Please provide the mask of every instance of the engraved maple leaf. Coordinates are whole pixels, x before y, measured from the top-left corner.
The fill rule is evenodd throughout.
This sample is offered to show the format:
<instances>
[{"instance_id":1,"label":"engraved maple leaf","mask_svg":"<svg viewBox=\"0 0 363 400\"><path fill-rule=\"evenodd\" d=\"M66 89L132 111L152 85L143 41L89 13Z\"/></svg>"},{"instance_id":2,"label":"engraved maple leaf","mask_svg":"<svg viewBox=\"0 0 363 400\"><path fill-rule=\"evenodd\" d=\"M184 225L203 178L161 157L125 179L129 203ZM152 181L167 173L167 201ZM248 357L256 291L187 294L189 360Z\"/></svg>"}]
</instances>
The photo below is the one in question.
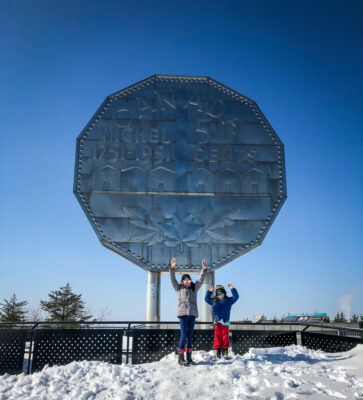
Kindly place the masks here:
<instances>
[{"instance_id":1,"label":"engraved maple leaf","mask_svg":"<svg viewBox=\"0 0 363 400\"><path fill-rule=\"evenodd\" d=\"M148 246L158 243L163 241L163 232L159 224L159 222L164 220L164 216L160 208L154 208L149 212L145 209L141 207L123 207L123 209L130 218L130 224L136 227L130 239L134 241L141 242L146 241Z\"/></svg>"},{"instance_id":2,"label":"engraved maple leaf","mask_svg":"<svg viewBox=\"0 0 363 400\"><path fill-rule=\"evenodd\" d=\"M236 217L240 209L227 210L217 214L212 208L209 203L208 206L201 212L199 217L197 218L196 222L204 226L201 233L200 242L205 242L210 243L216 241L234 241L233 237L229 236L225 228L232 226L236 223Z\"/></svg>"},{"instance_id":3,"label":"engraved maple leaf","mask_svg":"<svg viewBox=\"0 0 363 400\"><path fill-rule=\"evenodd\" d=\"M180 203L174 215L173 220L167 223L161 223L160 225L164 231L165 239L164 244L170 247L173 247L179 244L182 252L184 245L190 247L197 247L198 243L197 239L199 239L202 228L203 227L193 222L193 215L187 212L183 203Z\"/></svg>"}]
</instances>

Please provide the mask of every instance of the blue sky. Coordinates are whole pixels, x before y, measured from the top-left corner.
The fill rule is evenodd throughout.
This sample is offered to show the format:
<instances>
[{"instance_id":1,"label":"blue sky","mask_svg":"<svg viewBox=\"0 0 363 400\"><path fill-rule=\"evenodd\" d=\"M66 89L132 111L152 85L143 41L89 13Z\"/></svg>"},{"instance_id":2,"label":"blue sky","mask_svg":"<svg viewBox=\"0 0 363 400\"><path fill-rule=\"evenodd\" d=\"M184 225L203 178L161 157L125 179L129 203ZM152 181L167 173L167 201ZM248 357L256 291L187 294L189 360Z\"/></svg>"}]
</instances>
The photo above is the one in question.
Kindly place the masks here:
<instances>
[{"instance_id":1,"label":"blue sky","mask_svg":"<svg viewBox=\"0 0 363 400\"><path fill-rule=\"evenodd\" d=\"M0 301L15 294L34 308L53 290L69 282L96 315L106 306L110 309L108 319L143 320L145 315L146 272L101 246L72 192L76 138L106 96L155 73L207 75L255 100L285 145L288 198L262 245L216 272L216 283L226 285L229 281L240 291L240 301L233 307L232 318L238 319L264 313L268 316L305 312L326 312L333 316L343 304L352 312L363 313L363 242L362 73L362 31L363 3L359 1L198 1L171 2L163 1L34 1L4 0L0 6L0 55L1 59L0 126L1 199L0 208ZM162 276L161 319L176 319L176 299L167 276Z\"/></svg>"}]
</instances>

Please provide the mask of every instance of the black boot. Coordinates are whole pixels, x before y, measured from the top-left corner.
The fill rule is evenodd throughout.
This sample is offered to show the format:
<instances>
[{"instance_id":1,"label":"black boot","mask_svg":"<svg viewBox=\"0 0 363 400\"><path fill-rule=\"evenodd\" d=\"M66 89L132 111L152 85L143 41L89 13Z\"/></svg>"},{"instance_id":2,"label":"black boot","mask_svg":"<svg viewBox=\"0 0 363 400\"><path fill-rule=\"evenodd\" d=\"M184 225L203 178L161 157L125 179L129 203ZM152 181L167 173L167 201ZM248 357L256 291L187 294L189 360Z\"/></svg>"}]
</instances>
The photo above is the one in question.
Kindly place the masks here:
<instances>
[{"instance_id":1,"label":"black boot","mask_svg":"<svg viewBox=\"0 0 363 400\"><path fill-rule=\"evenodd\" d=\"M216 350L216 355L217 359L221 359L222 350L223 349L219 348L217 349Z\"/></svg>"},{"instance_id":2,"label":"black boot","mask_svg":"<svg viewBox=\"0 0 363 400\"><path fill-rule=\"evenodd\" d=\"M179 348L178 349L178 364L184 366L185 364L184 354L184 350Z\"/></svg>"},{"instance_id":3,"label":"black boot","mask_svg":"<svg viewBox=\"0 0 363 400\"><path fill-rule=\"evenodd\" d=\"M224 348L223 351L223 355L224 359L229 360L232 358L232 356L231 358L228 354L228 348Z\"/></svg>"},{"instance_id":4,"label":"black boot","mask_svg":"<svg viewBox=\"0 0 363 400\"><path fill-rule=\"evenodd\" d=\"M186 355L187 361L186 359L186 364L191 365L196 365L196 364L192 359L192 349L188 348L187 349Z\"/></svg>"}]
</instances>

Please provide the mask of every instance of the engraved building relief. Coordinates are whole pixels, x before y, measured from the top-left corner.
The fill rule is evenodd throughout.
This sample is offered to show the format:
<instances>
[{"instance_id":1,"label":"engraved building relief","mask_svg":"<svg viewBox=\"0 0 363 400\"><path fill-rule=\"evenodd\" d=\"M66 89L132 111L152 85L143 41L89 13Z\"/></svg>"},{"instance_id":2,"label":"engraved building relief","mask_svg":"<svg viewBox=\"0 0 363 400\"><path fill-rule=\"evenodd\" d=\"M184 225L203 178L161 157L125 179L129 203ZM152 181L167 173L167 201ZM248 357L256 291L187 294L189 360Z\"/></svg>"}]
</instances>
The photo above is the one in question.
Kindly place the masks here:
<instances>
[{"instance_id":1,"label":"engraved building relief","mask_svg":"<svg viewBox=\"0 0 363 400\"><path fill-rule=\"evenodd\" d=\"M89 190L100 191L112 191L120 189L120 170L114 167L109 165L104 166L99 168L93 171L92 177L90 181L91 183Z\"/></svg>"},{"instance_id":2,"label":"engraved building relief","mask_svg":"<svg viewBox=\"0 0 363 400\"><path fill-rule=\"evenodd\" d=\"M172 191L176 189L176 178L177 174L173 171L164 167L159 167L154 169L149 172L148 181L148 189L151 191L157 191L161 192L168 191Z\"/></svg>"},{"instance_id":3,"label":"engraved building relief","mask_svg":"<svg viewBox=\"0 0 363 400\"><path fill-rule=\"evenodd\" d=\"M266 174L262 171L256 168L252 168L254 169L249 170L242 174L242 181L241 179L242 187L242 192L247 194L252 194L257 193L264 194L269 193L268 184L268 178Z\"/></svg>"},{"instance_id":4,"label":"engraved building relief","mask_svg":"<svg viewBox=\"0 0 363 400\"><path fill-rule=\"evenodd\" d=\"M131 167L121 171L121 175L120 184L121 190L130 191L147 191L147 175L145 170L139 167Z\"/></svg>"},{"instance_id":5,"label":"engraved building relief","mask_svg":"<svg viewBox=\"0 0 363 400\"><path fill-rule=\"evenodd\" d=\"M233 170L229 169L225 169L220 171L215 174L215 191L225 193L240 193L240 177L239 173Z\"/></svg>"},{"instance_id":6,"label":"engraved building relief","mask_svg":"<svg viewBox=\"0 0 363 400\"><path fill-rule=\"evenodd\" d=\"M203 168L199 168L194 171L188 172L188 191L191 192L209 192L207 193L213 192L214 186L214 175L209 171Z\"/></svg>"}]
</instances>

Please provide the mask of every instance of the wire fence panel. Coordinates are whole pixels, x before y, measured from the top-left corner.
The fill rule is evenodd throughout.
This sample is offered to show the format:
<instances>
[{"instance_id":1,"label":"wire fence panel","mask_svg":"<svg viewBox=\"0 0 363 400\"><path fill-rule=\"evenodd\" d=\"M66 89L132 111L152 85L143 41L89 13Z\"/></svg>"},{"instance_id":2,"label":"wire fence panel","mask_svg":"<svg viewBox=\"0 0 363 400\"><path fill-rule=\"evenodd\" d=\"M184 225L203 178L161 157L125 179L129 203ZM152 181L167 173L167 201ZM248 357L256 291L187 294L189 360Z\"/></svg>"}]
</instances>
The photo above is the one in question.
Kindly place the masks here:
<instances>
[{"instance_id":1,"label":"wire fence panel","mask_svg":"<svg viewBox=\"0 0 363 400\"><path fill-rule=\"evenodd\" d=\"M121 364L122 360L122 345L123 329L41 329L34 332L34 349L32 367L32 372L39 371L46 365L52 366L55 365L64 365L74 361L81 361L85 360L92 361L101 361L116 364Z\"/></svg>"},{"instance_id":2,"label":"wire fence panel","mask_svg":"<svg viewBox=\"0 0 363 400\"><path fill-rule=\"evenodd\" d=\"M247 330L242 331L232 331L232 351L236 354L242 355L248 352L250 348L259 348L282 347L297 344L296 332L276 331L265 331Z\"/></svg>"},{"instance_id":3,"label":"wire fence panel","mask_svg":"<svg viewBox=\"0 0 363 400\"><path fill-rule=\"evenodd\" d=\"M181 333L177 330L155 329L136 329L132 331L133 336L132 359L132 364L137 364L158 361L168 354L176 350L178 341Z\"/></svg>"},{"instance_id":4,"label":"wire fence panel","mask_svg":"<svg viewBox=\"0 0 363 400\"><path fill-rule=\"evenodd\" d=\"M26 340L27 340L28 330L26 329L0 329L0 374L18 374L23 371L24 355Z\"/></svg>"},{"instance_id":5,"label":"wire fence panel","mask_svg":"<svg viewBox=\"0 0 363 400\"><path fill-rule=\"evenodd\" d=\"M168 354L176 351L180 337L180 331L173 329L136 329L132 331L133 337L132 360L132 364L137 364L158 361ZM194 330L193 341L193 350L203 350L208 351L212 349L213 339L213 330Z\"/></svg>"},{"instance_id":6,"label":"wire fence panel","mask_svg":"<svg viewBox=\"0 0 363 400\"><path fill-rule=\"evenodd\" d=\"M315 350L321 350L332 353L337 352L348 351L355 347L358 344L363 344L363 339L353 337L339 336L331 334L327 334L311 332L302 332L302 345L308 348Z\"/></svg>"}]
</instances>

